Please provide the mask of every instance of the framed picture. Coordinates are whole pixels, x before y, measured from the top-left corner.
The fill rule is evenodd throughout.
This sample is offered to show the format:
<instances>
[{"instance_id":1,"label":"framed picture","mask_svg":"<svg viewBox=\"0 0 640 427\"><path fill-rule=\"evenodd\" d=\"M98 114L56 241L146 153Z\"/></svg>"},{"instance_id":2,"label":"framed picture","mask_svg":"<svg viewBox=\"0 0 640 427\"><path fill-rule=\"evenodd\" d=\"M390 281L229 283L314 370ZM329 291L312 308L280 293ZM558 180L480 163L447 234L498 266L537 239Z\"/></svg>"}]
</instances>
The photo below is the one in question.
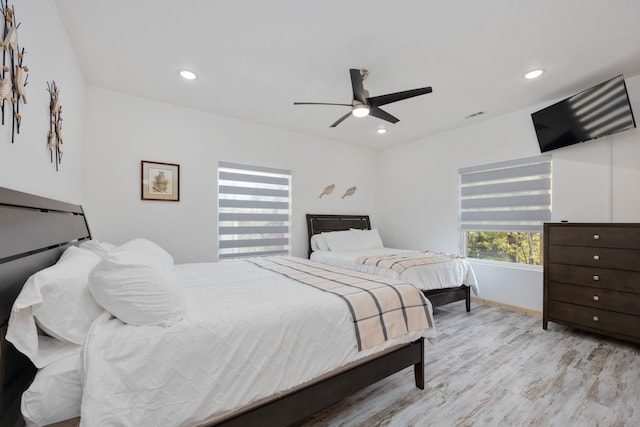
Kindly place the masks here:
<instances>
[{"instance_id":1,"label":"framed picture","mask_svg":"<svg viewBox=\"0 0 640 427\"><path fill-rule=\"evenodd\" d=\"M179 176L180 166L176 164L146 161L144 159L141 163L141 200L179 201Z\"/></svg>"}]
</instances>

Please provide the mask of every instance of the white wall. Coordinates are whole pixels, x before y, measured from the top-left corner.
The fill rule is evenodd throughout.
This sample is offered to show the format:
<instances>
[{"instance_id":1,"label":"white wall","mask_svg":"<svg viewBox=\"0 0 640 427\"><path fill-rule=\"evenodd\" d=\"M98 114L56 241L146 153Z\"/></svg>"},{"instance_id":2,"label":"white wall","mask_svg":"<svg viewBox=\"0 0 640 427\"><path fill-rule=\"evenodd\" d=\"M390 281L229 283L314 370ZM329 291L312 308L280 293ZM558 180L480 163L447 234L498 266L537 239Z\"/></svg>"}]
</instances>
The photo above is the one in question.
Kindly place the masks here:
<instances>
[{"instance_id":1,"label":"white wall","mask_svg":"<svg viewBox=\"0 0 640 427\"><path fill-rule=\"evenodd\" d=\"M451 252L462 251L460 234L458 230L458 168L539 155L539 150L530 114L549 104L535 106L445 133L381 151L379 177L381 189L377 210L379 221L376 225L384 232L383 240L391 247L425 248ZM637 128L623 133L553 151L552 220L640 222L640 129ZM474 263L474 268L480 285L481 297L535 310L542 310L542 271ZM627 86L637 121L640 114L640 75L627 79Z\"/></svg>"},{"instance_id":2,"label":"white wall","mask_svg":"<svg viewBox=\"0 0 640 427\"><path fill-rule=\"evenodd\" d=\"M377 155L374 151L276 129L91 87L88 91L87 126L87 190L85 208L95 238L119 244L136 236L149 238L167 249L178 262L214 261L217 257L217 162L222 161L292 170L293 202L292 241L294 255L306 257L308 244L305 213L372 213L377 192ZM180 164L180 202L140 201L140 164L141 160L146 160ZM321 199L319 195L326 185L337 184L334 193ZM345 190L354 185L358 188L353 196L340 199Z\"/></svg>"},{"instance_id":3,"label":"white wall","mask_svg":"<svg viewBox=\"0 0 640 427\"><path fill-rule=\"evenodd\" d=\"M5 105L5 125L0 127L0 186L81 204L84 191L84 165L85 83L54 2L14 2L17 22L21 24L18 30L20 46L25 48L24 64L29 67L28 82L25 88L28 103L20 107L22 123L14 144L11 143L11 105ZM46 146L49 129L49 107L50 99L46 83L55 80L60 90L60 103L63 108L63 125L62 129L64 157L58 173L50 160Z\"/></svg>"}]
</instances>

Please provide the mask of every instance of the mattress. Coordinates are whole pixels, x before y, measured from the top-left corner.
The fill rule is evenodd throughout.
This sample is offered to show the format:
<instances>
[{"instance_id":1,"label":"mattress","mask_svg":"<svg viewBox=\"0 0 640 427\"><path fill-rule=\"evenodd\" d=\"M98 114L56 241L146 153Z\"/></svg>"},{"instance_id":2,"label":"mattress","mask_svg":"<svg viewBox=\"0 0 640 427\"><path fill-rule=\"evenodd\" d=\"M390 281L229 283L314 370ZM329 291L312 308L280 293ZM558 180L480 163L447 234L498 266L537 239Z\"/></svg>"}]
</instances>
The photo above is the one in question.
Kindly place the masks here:
<instances>
[{"instance_id":1,"label":"mattress","mask_svg":"<svg viewBox=\"0 0 640 427\"><path fill-rule=\"evenodd\" d=\"M323 250L311 252L311 260L335 266L378 275L399 280L410 283L422 290L430 290L457 287L463 284L471 287L475 295L479 294L477 281L470 263L464 258L455 258L450 261L409 268L401 273L388 269L370 265L364 265L356 262L358 257L378 256L388 254L413 253L418 252L406 250L382 247L347 251L333 251Z\"/></svg>"},{"instance_id":2,"label":"mattress","mask_svg":"<svg viewBox=\"0 0 640 427\"><path fill-rule=\"evenodd\" d=\"M134 425L189 426L217 420L239 408L286 391L345 365L402 343L433 335L433 329L414 332L367 350L358 351L353 325L347 305L339 298L243 261L176 265L176 272L184 289L186 312L184 319L169 327L128 325L105 312L92 323L83 351L81 426Z\"/></svg>"}]
</instances>

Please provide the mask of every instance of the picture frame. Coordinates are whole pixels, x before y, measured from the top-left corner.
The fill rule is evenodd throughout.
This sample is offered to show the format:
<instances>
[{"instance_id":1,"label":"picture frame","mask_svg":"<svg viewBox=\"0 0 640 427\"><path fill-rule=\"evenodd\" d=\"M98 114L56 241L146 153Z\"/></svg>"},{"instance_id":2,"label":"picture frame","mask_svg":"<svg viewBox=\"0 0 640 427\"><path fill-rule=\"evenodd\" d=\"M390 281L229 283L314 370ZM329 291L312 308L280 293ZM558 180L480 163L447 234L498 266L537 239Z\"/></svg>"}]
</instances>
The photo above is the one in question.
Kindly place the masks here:
<instances>
[{"instance_id":1,"label":"picture frame","mask_svg":"<svg viewBox=\"0 0 640 427\"><path fill-rule=\"evenodd\" d=\"M141 200L172 201L178 202L180 189L179 180L180 168L179 164L168 163L143 160L141 162Z\"/></svg>"}]
</instances>

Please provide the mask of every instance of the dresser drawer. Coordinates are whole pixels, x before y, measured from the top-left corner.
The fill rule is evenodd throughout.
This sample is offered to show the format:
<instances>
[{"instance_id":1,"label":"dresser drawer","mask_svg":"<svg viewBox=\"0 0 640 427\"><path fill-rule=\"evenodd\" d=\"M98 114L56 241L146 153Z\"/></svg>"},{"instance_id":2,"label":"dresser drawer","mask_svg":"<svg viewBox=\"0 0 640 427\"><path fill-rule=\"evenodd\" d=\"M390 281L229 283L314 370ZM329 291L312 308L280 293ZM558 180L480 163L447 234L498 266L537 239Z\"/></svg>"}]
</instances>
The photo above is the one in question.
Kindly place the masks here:
<instances>
[{"instance_id":1,"label":"dresser drawer","mask_svg":"<svg viewBox=\"0 0 640 427\"><path fill-rule=\"evenodd\" d=\"M554 245L581 246L589 246L613 248L640 249L640 227L580 226L573 226L565 224L549 227L553 229L549 234L549 244Z\"/></svg>"},{"instance_id":2,"label":"dresser drawer","mask_svg":"<svg viewBox=\"0 0 640 427\"><path fill-rule=\"evenodd\" d=\"M561 264L549 263L547 267L548 280L556 282L561 282L566 283L627 292L632 292L640 294L640 271L628 271L598 268L571 265Z\"/></svg>"},{"instance_id":3,"label":"dresser drawer","mask_svg":"<svg viewBox=\"0 0 640 427\"><path fill-rule=\"evenodd\" d=\"M588 307L551 300L548 302L549 320L563 323L567 323L579 327L584 327L604 332L608 332L623 335L637 339L640 339L640 317L632 315L619 313Z\"/></svg>"},{"instance_id":4,"label":"dresser drawer","mask_svg":"<svg viewBox=\"0 0 640 427\"><path fill-rule=\"evenodd\" d=\"M640 271L640 250L618 249L594 247L564 246L549 245L546 256L549 263L564 264L624 270L635 271Z\"/></svg>"},{"instance_id":5,"label":"dresser drawer","mask_svg":"<svg viewBox=\"0 0 640 427\"><path fill-rule=\"evenodd\" d=\"M550 282L549 285L549 293L548 297L553 300L608 310L635 315L640 315L640 295L597 288Z\"/></svg>"}]
</instances>

